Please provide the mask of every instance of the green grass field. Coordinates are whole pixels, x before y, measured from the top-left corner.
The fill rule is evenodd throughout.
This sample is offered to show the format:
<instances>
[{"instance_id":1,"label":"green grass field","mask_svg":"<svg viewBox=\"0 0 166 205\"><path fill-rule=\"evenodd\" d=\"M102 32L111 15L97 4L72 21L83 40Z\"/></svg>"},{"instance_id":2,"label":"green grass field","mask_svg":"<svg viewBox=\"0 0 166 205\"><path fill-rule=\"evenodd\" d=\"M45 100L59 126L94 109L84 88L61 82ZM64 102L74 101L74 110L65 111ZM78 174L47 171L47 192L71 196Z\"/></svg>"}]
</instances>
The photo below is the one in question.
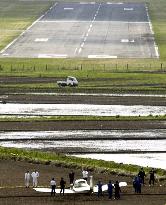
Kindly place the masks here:
<instances>
[{"instance_id":1,"label":"green grass field","mask_svg":"<svg viewBox=\"0 0 166 205\"><path fill-rule=\"evenodd\" d=\"M118 93L128 92L165 93L166 81L165 75L166 67L166 11L165 13L166 4L166 0L147 0L146 2L148 6L150 15L155 33L156 42L159 47L161 57L159 60L155 59L120 59L104 60L100 59L96 60L80 59L36 59L0 58L0 76L20 76L43 77L55 77L64 78L69 75L76 76L81 82L79 88L75 89L65 89L64 92L120 92ZM17 0L0 0L0 49L4 48L11 41L30 25L50 7L56 1L52 0L48 1L38 0L25 1ZM23 90L25 89L29 90L50 89L59 92L58 87L52 83L43 83L41 84L1 84L1 88L7 88ZM140 0L130 0L130 2L140 2ZM119 0L113 0L113 2L119 2ZM123 2L128 2L128 0L123 0Z\"/></svg>"}]
</instances>

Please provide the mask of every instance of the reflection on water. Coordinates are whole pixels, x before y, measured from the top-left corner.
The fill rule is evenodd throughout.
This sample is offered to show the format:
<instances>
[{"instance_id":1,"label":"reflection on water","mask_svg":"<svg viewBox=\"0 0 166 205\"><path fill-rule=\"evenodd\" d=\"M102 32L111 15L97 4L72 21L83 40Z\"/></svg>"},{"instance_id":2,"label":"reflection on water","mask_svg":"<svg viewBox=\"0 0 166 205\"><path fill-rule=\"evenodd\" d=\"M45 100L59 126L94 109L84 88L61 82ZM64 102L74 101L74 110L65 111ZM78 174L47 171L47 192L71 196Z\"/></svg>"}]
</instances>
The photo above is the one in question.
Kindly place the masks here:
<instances>
[{"instance_id":1,"label":"reflection on water","mask_svg":"<svg viewBox=\"0 0 166 205\"><path fill-rule=\"evenodd\" d=\"M20 141L11 141L3 142L5 141L0 142L0 146L13 147L25 148L40 149L51 149L49 148L63 149L67 151L68 148L72 148L73 153L74 152L79 152L77 148L81 148L82 151L86 152L107 152L134 151L161 151L165 151L166 145L166 140L94 140L81 140L77 141L69 140L60 141L52 140L34 140L36 141L28 140L24 141L18 140Z\"/></svg>"},{"instance_id":2,"label":"reflection on water","mask_svg":"<svg viewBox=\"0 0 166 205\"><path fill-rule=\"evenodd\" d=\"M0 132L0 139L27 139L43 139L41 140L48 139L74 139L72 140L84 139L88 140L89 139L96 139L94 140L101 139L150 139L148 138L155 139L166 139L166 130L164 129L152 129L150 130L78 130L58 131L36 131L38 132L32 131L27 132L29 131L23 132L25 131L19 132Z\"/></svg>"},{"instance_id":3,"label":"reflection on water","mask_svg":"<svg viewBox=\"0 0 166 205\"><path fill-rule=\"evenodd\" d=\"M155 153L153 154L90 154L78 155L74 155L74 156L86 158L99 159L107 161L114 161L118 163L130 164L134 164L146 167L150 167L166 169L166 153L162 153L158 154L159 153Z\"/></svg>"},{"instance_id":4,"label":"reflection on water","mask_svg":"<svg viewBox=\"0 0 166 205\"><path fill-rule=\"evenodd\" d=\"M23 148L34 149L49 149L62 150L69 153L74 152L79 154L76 156L87 157L111 161L148 166L164 168L166 169L166 153L144 154L116 154L120 151L130 152L133 151L138 151L136 152L145 151L149 152L152 151L158 151L162 152L166 150L166 130L155 130L135 130L137 131L129 130L88 130L62 131L28 132L0 132L0 146L11 147ZM101 152L104 154L93 154L93 152ZM115 154L105 154L108 152L115 152ZM88 153L92 154L81 154L81 152ZM147 139L150 137L150 140Z\"/></svg>"},{"instance_id":5,"label":"reflection on water","mask_svg":"<svg viewBox=\"0 0 166 205\"><path fill-rule=\"evenodd\" d=\"M118 116L116 115L125 116L136 116L161 115L165 115L166 113L166 106L149 106L135 105L131 106L119 105L103 105L81 104L0 104L0 114L3 115L7 114L16 115L61 115L59 116L65 115L69 115L100 116Z\"/></svg>"}]
</instances>

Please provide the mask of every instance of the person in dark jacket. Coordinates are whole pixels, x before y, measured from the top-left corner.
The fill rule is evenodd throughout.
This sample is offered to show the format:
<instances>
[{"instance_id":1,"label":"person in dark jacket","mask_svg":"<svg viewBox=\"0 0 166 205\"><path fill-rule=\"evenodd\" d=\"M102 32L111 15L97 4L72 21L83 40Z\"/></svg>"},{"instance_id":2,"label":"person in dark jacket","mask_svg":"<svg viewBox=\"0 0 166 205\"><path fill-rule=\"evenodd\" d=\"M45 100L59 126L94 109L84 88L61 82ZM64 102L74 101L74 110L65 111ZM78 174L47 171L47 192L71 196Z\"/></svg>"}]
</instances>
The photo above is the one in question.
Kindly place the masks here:
<instances>
[{"instance_id":1,"label":"person in dark jacket","mask_svg":"<svg viewBox=\"0 0 166 205\"><path fill-rule=\"evenodd\" d=\"M74 177L75 173L71 170L71 172L69 174L69 180L70 184L73 184L74 182Z\"/></svg>"},{"instance_id":2,"label":"person in dark jacket","mask_svg":"<svg viewBox=\"0 0 166 205\"><path fill-rule=\"evenodd\" d=\"M109 199L112 199L113 191L113 186L111 180L110 180L108 184L108 191Z\"/></svg>"},{"instance_id":3,"label":"person in dark jacket","mask_svg":"<svg viewBox=\"0 0 166 205\"><path fill-rule=\"evenodd\" d=\"M114 183L115 194L115 198L116 200L120 199L120 194L121 190L119 184L119 182L117 180L115 184Z\"/></svg>"},{"instance_id":4,"label":"person in dark jacket","mask_svg":"<svg viewBox=\"0 0 166 205\"><path fill-rule=\"evenodd\" d=\"M98 187L98 192L97 193L98 197L102 196L103 195L102 192L102 184L100 180L97 185Z\"/></svg>"},{"instance_id":5,"label":"person in dark jacket","mask_svg":"<svg viewBox=\"0 0 166 205\"><path fill-rule=\"evenodd\" d=\"M152 168L149 173L150 174L149 185L153 184L154 186L155 178L155 170Z\"/></svg>"},{"instance_id":6,"label":"person in dark jacket","mask_svg":"<svg viewBox=\"0 0 166 205\"><path fill-rule=\"evenodd\" d=\"M141 178L143 186L145 184L144 179L146 175L145 176L145 172L143 168L141 168L138 174L139 177Z\"/></svg>"},{"instance_id":7,"label":"person in dark jacket","mask_svg":"<svg viewBox=\"0 0 166 205\"><path fill-rule=\"evenodd\" d=\"M63 178L61 178L60 183L60 190L61 188L60 192L60 196L61 194L62 192L64 197L65 183L66 185L66 183Z\"/></svg>"},{"instance_id":8,"label":"person in dark jacket","mask_svg":"<svg viewBox=\"0 0 166 205\"><path fill-rule=\"evenodd\" d=\"M135 190L135 193L141 193L141 191L142 179L138 176L136 176L133 181L133 186Z\"/></svg>"}]
</instances>

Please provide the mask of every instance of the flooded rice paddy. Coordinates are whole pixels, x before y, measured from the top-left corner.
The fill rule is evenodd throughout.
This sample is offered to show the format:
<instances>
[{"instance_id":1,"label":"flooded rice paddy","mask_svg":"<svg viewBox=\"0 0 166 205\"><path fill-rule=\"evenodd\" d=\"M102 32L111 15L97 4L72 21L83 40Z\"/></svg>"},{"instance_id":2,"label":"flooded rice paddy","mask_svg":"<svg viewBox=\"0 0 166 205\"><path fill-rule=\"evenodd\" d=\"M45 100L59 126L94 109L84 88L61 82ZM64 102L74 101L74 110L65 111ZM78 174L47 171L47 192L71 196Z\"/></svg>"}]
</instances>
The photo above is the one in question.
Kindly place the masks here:
<instances>
[{"instance_id":1,"label":"flooded rice paddy","mask_svg":"<svg viewBox=\"0 0 166 205\"><path fill-rule=\"evenodd\" d=\"M151 106L135 105L131 106L123 105L103 105L81 104L12 104L8 103L10 104L0 104L0 115L15 115L34 116L32 115L39 116L51 116L55 115L62 116L72 115L79 116L118 116L116 115L123 116L139 116L160 115L165 115L166 113L166 106Z\"/></svg>"},{"instance_id":2,"label":"flooded rice paddy","mask_svg":"<svg viewBox=\"0 0 166 205\"><path fill-rule=\"evenodd\" d=\"M166 130L157 130L139 130L135 131L131 130L104 130L92 131L88 130L66 131L36 132L0 132L0 146L11 147L23 148L34 149L56 150L62 151L69 154L73 154L77 156L94 158L123 163L136 164L144 166L148 166L159 167L166 169L166 166L164 162L166 159ZM124 151L125 155L120 153ZM141 153L146 152L143 154Z\"/></svg>"}]
</instances>

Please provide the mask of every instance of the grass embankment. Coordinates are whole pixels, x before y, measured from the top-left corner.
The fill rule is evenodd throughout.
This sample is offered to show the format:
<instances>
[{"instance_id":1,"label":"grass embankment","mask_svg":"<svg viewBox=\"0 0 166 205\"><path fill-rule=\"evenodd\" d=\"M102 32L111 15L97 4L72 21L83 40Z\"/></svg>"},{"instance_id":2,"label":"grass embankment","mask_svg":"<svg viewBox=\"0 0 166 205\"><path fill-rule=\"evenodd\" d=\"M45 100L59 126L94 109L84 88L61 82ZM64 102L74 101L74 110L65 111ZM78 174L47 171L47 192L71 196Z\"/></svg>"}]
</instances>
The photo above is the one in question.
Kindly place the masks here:
<instances>
[{"instance_id":1,"label":"grass embankment","mask_svg":"<svg viewBox=\"0 0 166 205\"><path fill-rule=\"evenodd\" d=\"M71 168L80 169L84 167L88 168L90 170L96 170L102 172L100 173L108 172L106 173L119 174L129 176L131 176L137 174L139 169L140 169L140 166L134 165L130 165L119 163L103 161L104 160L98 160L79 158L71 156L67 156L62 154L50 153L52 152L32 151L14 148L6 148L0 147L0 158L3 159L10 159L26 161L33 163L38 163L47 164L45 165L53 164L57 166L59 166ZM160 169L156 169L156 172L158 176L162 179L164 178L166 174L166 170ZM146 167L144 172L148 173L150 169Z\"/></svg>"},{"instance_id":2,"label":"grass embankment","mask_svg":"<svg viewBox=\"0 0 166 205\"><path fill-rule=\"evenodd\" d=\"M108 117L102 116L50 116L32 117L27 117L29 116L24 117L18 116L20 117L14 116L8 116L0 117L0 122L20 122L18 121L25 122L35 122L52 121L155 121L155 120L159 121L166 120L166 115L162 116L151 116L153 115L147 116L121 116L117 115L119 116L112 116Z\"/></svg>"}]
</instances>

